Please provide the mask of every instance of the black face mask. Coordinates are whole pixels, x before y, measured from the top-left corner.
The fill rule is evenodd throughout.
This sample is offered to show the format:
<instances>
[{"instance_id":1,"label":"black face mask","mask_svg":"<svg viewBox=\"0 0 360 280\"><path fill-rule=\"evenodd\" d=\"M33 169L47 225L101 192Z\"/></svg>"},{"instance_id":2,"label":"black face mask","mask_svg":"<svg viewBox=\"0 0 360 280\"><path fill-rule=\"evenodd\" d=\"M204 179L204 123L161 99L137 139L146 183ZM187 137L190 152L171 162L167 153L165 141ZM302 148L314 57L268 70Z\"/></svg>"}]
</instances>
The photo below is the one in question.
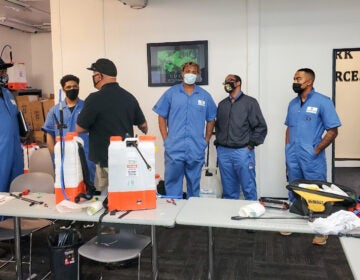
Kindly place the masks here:
<instances>
[{"instance_id":1,"label":"black face mask","mask_svg":"<svg viewBox=\"0 0 360 280\"><path fill-rule=\"evenodd\" d=\"M2 87L6 87L6 85L8 82L9 78L7 74L2 74L4 75L0 76L0 86Z\"/></svg>"},{"instance_id":2,"label":"black face mask","mask_svg":"<svg viewBox=\"0 0 360 280\"><path fill-rule=\"evenodd\" d=\"M231 93L236 87L235 88L234 82L226 82L224 85L224 89L227 93Z\"/></svg>"},{"instance_id":3,"label":"black face mask","mask_svg":"<svg viewBox=\"0 0 360 280\"><path fill-rule=\"evenodd\" d=\"M102 77L103 77L102 74L95 74L97 75L93 75L92 77L93 83L93 85L96 89L97 84L101 81ZM99 79L96 83L95 81L95 77L98 75L100 75L101 79Z\"/></svg>"},{"instance_id":4,"label":"black face mask","mask_svg":"<svg viewBox=\"0 0 360 280\"><path fill-rule=\"evenodd\" d=\"M296 94L301 95L304 91L305 90L301 88L301 84L299 83L293 83L293 86L292 86L295 93L298 93Z\"/></svg>"},{"instance_id":5,"label":"black face mask","mask_svg":"<svg viewBox=\"0 0 360 280\"><path fill-rule=\"evenodd\" d=\"M66 90L66 94L67 98L68 98L73 101L77 99L79 91L79 89L71 89L67 91Z\"/></svg>"}]
</instances>

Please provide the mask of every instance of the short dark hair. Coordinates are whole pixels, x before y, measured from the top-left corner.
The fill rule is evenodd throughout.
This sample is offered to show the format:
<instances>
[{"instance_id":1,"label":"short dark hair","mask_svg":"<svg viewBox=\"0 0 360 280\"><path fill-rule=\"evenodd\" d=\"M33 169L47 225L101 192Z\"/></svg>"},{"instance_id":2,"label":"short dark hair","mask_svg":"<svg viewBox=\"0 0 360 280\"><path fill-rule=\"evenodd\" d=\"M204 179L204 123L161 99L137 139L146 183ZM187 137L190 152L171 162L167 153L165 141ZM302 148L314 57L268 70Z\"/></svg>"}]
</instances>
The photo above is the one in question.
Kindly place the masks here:
<instances>
[{"instance_id":1,"label":"short dark hair","mask_svg":"<svg viewBox=\"0 0 360 280\"><path fill-rule=\"evenodd\" d=\"M80 81L80 80L77 76L69 74L70 75L66 75L61 78L60 83L62 87L64 87L66 83L66 82L71 81L75 81L78 85Z\"/></svg>"},{"instance_id":2,"label":"short dark hair","mask_svg":"<svg viewBox=\"0 0 360 280\"><path fill-rule=\"evenodd\" d=\"M195 63L197 62L190 61L188 62L184 62L186 63L182 64L181 69L181 71L184 71L186 67L191 66L193 66L197 68L197 71L199 75L201 70L199 64Z\"/></svg>"},{"instance_id":3,"label":"short dark hair","mask_svg":"<svg viewBox=\"0 0 360 280\"><path fill-rule=\"evenodd\" d=\"M234 74L233 76L234 76L236 81L238 82L239 80L240 83L240 87L242 85L242 81L240 77L240 76Z\"/></svg>"},{"instance_id":4,"label":"short dark hair","mask_svg":"<svg viewBox=\"0 0 360 280\"><path fill-rule=\"evenodd\" d=\"M296 71L299 72L304 72L308 74L312 77L313 80L315 80L315 73L312 69L308 68L302 68Z\"/></svg>"}]
</instances>

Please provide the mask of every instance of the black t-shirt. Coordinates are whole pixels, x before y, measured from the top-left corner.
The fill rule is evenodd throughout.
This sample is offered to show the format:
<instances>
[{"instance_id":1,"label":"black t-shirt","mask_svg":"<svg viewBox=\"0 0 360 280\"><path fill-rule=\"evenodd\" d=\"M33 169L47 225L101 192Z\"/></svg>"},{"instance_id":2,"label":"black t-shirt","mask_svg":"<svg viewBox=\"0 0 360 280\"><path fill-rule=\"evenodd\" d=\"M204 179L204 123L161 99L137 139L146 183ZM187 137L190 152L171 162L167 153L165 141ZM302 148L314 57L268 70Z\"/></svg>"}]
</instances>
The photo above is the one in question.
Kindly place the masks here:
<instances>
[{"instance_id":1,"label":"black t-shirt","mask_svg":"<svg viewBox=\"0 0 360 280\"><path fill-rule=\"evenodd\" d=\"M111 136L121 136L125 138L126 133L133 137L133 126L143 124L146 120L137 100L133 95L122 88L116 83L104 84L100 91L92 93L86 98L83 108L77 119L77 124L81 127L89 131L89 157L93 162L98 163L103 167L108 167L108 148Z\"/></svg>"}]
</instances>

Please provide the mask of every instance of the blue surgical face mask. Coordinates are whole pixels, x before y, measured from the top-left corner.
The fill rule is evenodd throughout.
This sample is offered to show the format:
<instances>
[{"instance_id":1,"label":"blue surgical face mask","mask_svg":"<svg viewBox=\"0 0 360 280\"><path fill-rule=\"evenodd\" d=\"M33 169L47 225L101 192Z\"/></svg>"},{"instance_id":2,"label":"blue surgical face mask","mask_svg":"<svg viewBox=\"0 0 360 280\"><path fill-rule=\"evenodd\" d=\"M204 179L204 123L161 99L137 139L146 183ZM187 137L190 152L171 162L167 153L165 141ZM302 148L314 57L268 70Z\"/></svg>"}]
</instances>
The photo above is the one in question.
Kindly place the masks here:
<instances>
[{"instance_id":1,"label":"blue surgical face mask","mask_svg":"<svg viewBox=\"0 0 360 280\"><path fill-rule=\"evenodd\" d=\"M191 85L195 83L197 76L197 75L190 73L186 73L184 76L184 80L183 78L184 83L189 84L187 85Z\"/></svg>"}]
</instances>

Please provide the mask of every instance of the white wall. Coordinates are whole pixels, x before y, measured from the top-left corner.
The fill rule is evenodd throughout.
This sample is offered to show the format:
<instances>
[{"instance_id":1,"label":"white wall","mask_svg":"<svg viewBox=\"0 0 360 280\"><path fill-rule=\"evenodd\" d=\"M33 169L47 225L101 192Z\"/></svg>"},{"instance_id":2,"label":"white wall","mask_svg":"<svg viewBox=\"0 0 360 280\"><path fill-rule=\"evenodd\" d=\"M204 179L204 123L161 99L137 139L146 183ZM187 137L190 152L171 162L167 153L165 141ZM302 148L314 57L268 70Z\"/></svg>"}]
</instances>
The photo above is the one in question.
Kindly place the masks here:
<instances>
[{"instance_id":1,"label":"white wall","mask_svg":"<svg viewBox=\"0 0 360 280\"><path fill-rule=\"evenodd\" d=\"M238 73L244 78L246 90L246 8L244 1L231 1L231 9L216 1L206 1L207 5L204 8L204 2L188 0L182 1L180 6L178 1L169 1L153 0L149 2L149 6L141 10L133 10L116 0L82 0L76 1L62 0L51 2L52 24L56 23L59 27L52 28L54 61L54 87L58 87L57 82L62 75L72 72L80 77L81 83L80 95L84 97L95 90L92 85L91 77L92 72L85 69L99 57L107 57L114 61L118 68L118 80L121 86L133 93L139 101L149 123L149 133L157 136L157 144L159 148L157 155L157 172L163 174L163 147L157 124L157 115L151 110L156 101L167 88L163 87L151 88L147 87L147 60L146 43L177 41L209 40L209 86L203 87L211 92L216 102L220 101L225 95L221 84L228 72ZM81 18L76 16L81 9ZM225 13L229 16L225 18L221 15ZM215 157L212 164L215 165Z\"/></svg>"},{"instance_id":2,"label":"white wall","mask_svg":"<svg viewBox=\"0 0 360 280\"><path fill-rule=\"evenodd\" d=\"M53 73L52 54L51 33L39 33L30 35L31 57L32 64L29 74L28 82L32 87L42 89L42 93L43 97L49 97L49 94L54 93L53 88Z\"/></svg>"},{"instance_id":3,"label":"white wall","mask_svg":"<svg viewBox=\"0 0 360 280\"><path fill-rule=\"evenodd\" d=\"M331 96L332 48L359 47L360 19L356 14L360 9L360 4L357 0L337 1L333 0L303 1L269 0L229 0L225 1L205 0L194 1L190 0L150 0L147 8L140 10L133 10L116 0L51 0L54 89L60 88L58 82L62 75L69 73L77 74L81 80L81 95L84 99L93 90L91 78L92 72L85 69L99 57L107 57L114 61L118 68L118 80L120 85L132 92L139 100L149 123L149 133L158 136L157 172L163 174L163 153L162 144L157 124L157 117L150 108L167 88L148 88L147 83L147 70L146 43L194 40L209 40L209 85L203 87L211 93L217 103L226 96L221 84L228 73L237 73L244 79L243 90L259 100L269 127L269 133L264 145L257 148L257 177L261 195L286 196L285 184L284 144L285 120L287 104L294 95L291 90L292 78L295 71L301 67L312 67L317 75L315 86L317 90Z\"/></svg>"},{"instance_id":4,"label":"white wall","mask_svg":"<svg viewBox=\"0 0 360 280\"><path fill-rule=\"evenodd\" d=\"M10 29L6 27L0 26L0 45L1 49L4 45L8 44L12 47L13 61L16 62L21 62L25 63L28 87L39 89L42 89L43 96L47 97L49 93L53 92L52 54L51 39L51 33L39 33L35 34L25 33L14 29ZM10 62L9 54L9 50L8 48L4 50L3 58L6 62Z\"/></svg>"},{"instance_id":5,"label":"white wall","mask_svg":"<svg viewBox=\"0 0 360 280\"><path fill-rule=\"evenodd\" d=\"M316 72L315 90L332 97L332 50L336 48L359 47L360 43L360 18L358 14L360 10L360 2L355 0L340 1L332 0L320 0L316 1L308 0L299 1L277 0L262 0L260 10L261 23L260 38L260 77L261 106L267 118L269 127L269 135L263 147L260 160L265 163L260 174L264 195L276 195L285 182L284 153L285 125L283 125L286 116L287 104L295 96L291 88L294 72L298 69L304 67L312 68ZM328 160L328 180L331 180L331 149L327 148Z\"/></svg>"}]
</instances>

